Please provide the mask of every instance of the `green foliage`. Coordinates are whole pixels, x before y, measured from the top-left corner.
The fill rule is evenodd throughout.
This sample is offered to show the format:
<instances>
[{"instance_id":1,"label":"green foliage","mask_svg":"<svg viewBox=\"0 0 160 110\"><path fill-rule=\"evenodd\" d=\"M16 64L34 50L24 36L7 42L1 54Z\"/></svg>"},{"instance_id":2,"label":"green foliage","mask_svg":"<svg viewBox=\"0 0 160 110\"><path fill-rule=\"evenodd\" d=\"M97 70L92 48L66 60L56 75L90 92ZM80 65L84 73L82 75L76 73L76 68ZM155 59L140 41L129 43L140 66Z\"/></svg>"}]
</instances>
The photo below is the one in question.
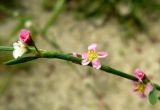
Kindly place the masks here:
<instances>
[{"instance_id":1,"label":"green foliage","mask_svg":"<svg viewBox=\"0 0 160 110\"><path fill-rule=\"evenodd\" d=\"M109 20L114 18L115 19L119 22L120 26L121 29L124 30L125 34L125 39L128 38L136 38L136 37L135 33L139 32L143 32L148 35L149 35L149 28L146 27L150 27L148 25L149 19L153 18L158 20L160 16L159 17L160 7L160 2L157 0L68 0L67 5L68 9L71 9L78 18L88 18L90 19L103 18L101 22L103 22L100 24L104 24L105 22L109 22ZM94 22L95 24L97 23L95 22Z\"/></svg>"},{"instance_id":2,"label":"green foliage","mask_svg":"<svg viewBox=\"0 0 160 110\"><path fill-rule=\"evenodd\" d=\"M12 16L14 10L16 10L20 8L22 8L22 6L21 1L13 0L0 0L0 14L1 12L0 16L0 20L1 20L7 16Z\"/></svg>"},{"instance_id":3,"label":"green foliage","mask_svg":"<svg viewBox=\"0 0 160 110\"><path fill-rule=\"evenodd\" d=\"M94 17L102 15L108 17L114 17L119 19L119 17L129 18L127 17L129 16L135 16L135 12L136 13L146 14L145 15L144 17L148 16L154 13L158 12L157 14L159 13L160 9L160 4L158 0L124 0L69 0L68 3L69 4L71 3L75 5L68 5L73 9L79 14L80 14L85 17ZM122 13L122 9L125 9L123 10L127 12L126 13Z\"/></svg>"},{"instance_id":4,"label":"green foliage","mask_svg":"<svg viewBox=\"0 0 160 110\"><path fill-rule=\"evenodd\" d=\"M4 64L9 65L11 65L23 63L34 60L40 58L55 58L64 60L73 62L79 64L81 64L82 60L82 59L77 57L73 57L71 53L69 53L65 54L60 52L52 51L41 50L40 53L42 54L37 56L32 56L20 57L16 59L14 59L4 63ZM119 76L130 80L137 81L137 78L133 76L123 72L110 67L104 64L103 63L100 69L101 70L106 72L107 73L111 73L111 74ZM157 100L158 100L157 91L158 90L160 90L160 86L157 84L153 84L154 86L153 90L150 92L149 97L149 102L152 104L156 104ZM0 46L0 50L3 51L11 51L11 47ZM90 63L88 66L92 66Z\"/></svg>"},{"instance_id":5,"label":"green foliage","mask_svg":"<svg viewBox=\"0 0 160 110\"><path fill-rule=\"evenodd\" d=\"M0 46L0 51L13 51L13 47L5 46Z\"/></svg>"},{"instance_id":6,"label":"green foliage","mask_svg":"<svg viewBox=\"0 0 160 110\"><path fill-rule=\"evenodd\" d=\"M56 4L55 4L52 12L51 15L50 19L48 20L42 31L43 34L45 35L50 26L54 24L56 22L57 18L60 14L64 6L66 0L57 0Z\"/></svg>"},{"instance_id":7,"label":"green foliage","mask_svg":"<svg viewBox=\"0 0 160 110\"><path fill-rule=\"evenodd\" d=\"M52 4L53 11L52 9L51 15L49 19L46 23L42 30L41 29L41 33L44 39L45 40L53 47L59 50L61 50L60 46L57 44L58 43L54 41L56 40L51 40L47 38L47 33L50 27L54 25L54 24L57 20L63 9L65 4L66 0L57 0L55 4L50 3ZM50 2L52 1L48 0L46 1L44 2L46 3Z\"/></svg>"},{"instance_id":8,"label":"green foliage","mask_svg":"<svg viewBox=\"0 0 160 110\"><path fill-rule=\"evenodd\" d=\"M16 0L0 0L0 4L8 8L15 8L19 7L21 2Z\"/></svg>"},{"instance_id":9,"label":"green foliage","mask_svg":"<svg viewBox=\"0 0 160 110\"><path fill-rule=\"evenodd\" d=\"M152 91L150 93L148 99L149 97L149 102L154 105L154 103L155 105L158 100L157 91L155 87L154 87Z\"/></svg>"},{"instance_id":10,"label":"green foliage","mask_svg":"<svg viewBox=\"0 0 160 110\"><path fill-rule=\"evenodd\" d=\"M25 56L27 57L22 57L8 61L3 64L9 65L13 65L23 63L34 60L40 57L37 56Z\"/></svg>"},{"instance_id":11,"label":"green foliage","mask_svg":"<svg viewBox=\"0 0 160 110\"><path fill-rule=\"evenodd\" d=\"M53 9L53 5L55 2L55 0L43 0L42 5L45 10L49 10L48 11Z\"/></svg>"}]
</instances>

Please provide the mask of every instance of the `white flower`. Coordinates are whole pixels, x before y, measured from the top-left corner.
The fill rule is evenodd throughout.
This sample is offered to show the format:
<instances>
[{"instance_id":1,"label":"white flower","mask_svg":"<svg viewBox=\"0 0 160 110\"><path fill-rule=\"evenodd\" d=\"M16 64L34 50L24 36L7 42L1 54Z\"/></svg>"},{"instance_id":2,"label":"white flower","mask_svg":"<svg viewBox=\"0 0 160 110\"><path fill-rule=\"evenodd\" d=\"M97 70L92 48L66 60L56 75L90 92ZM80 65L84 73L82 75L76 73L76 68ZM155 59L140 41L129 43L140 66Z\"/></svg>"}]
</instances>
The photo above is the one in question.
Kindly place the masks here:
<instances>
[{"instance_id":1,"label":"white flower","mask_svg":"<svg viewBox=\"0 0 160 110\"><path fill-rule=\"evenodd\" d=\"M15 59L19 57L20 57L27 52L27 48L26 48L25 44L20 41L13 43L13 48L14 48L13 52L13 56Z\"/></svg>"}]
</instances>

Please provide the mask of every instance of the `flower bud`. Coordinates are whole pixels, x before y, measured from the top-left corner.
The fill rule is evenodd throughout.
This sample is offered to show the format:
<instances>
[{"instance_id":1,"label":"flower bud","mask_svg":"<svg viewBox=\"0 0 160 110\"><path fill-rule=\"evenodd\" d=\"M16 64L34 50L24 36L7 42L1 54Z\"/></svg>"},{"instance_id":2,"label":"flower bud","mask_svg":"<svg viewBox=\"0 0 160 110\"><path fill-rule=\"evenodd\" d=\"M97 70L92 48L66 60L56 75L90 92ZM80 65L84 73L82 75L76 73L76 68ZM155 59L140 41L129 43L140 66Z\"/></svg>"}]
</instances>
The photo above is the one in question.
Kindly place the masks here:
<instances>
[{"instance_id":1,"label":"flower bud","mask_svg":"<svg viewBox=\"0 0 160 110\"><path fill-rule=\"evenodd\" d=\"M135 76L138 80L142 82L143 79L145 75L143 71L139 69L136 69L135 72Z\"/></svg>"},{"instance_id":2,"label":"flower bud","mask_svg":"<svg viewBox=\"0 0 160 110\"><path fill-rule=\"evenodd\" d=\"M33 45L33 41L31 37L30 31L26 29L22 29L20 32L19 37L20 41L27 44L31 46Z\"/></svg>"}]
</instances>

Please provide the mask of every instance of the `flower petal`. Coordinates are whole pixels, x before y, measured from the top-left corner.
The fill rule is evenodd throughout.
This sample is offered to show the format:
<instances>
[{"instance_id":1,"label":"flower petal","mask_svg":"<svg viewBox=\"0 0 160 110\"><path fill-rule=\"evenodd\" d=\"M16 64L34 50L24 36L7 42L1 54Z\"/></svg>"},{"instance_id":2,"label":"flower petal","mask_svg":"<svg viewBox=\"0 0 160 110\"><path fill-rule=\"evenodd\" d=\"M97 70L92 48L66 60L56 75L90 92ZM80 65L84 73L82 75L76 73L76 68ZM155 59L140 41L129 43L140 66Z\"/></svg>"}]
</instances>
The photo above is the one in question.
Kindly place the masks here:
<instances>
[{"instance_id":1,"label":"flower petal","mask_svg":"<svg viewBox=\"0 0 160 110\"><path fill-rule=\"evenodd\" d=\"M149 93L153 90L153 87L151 83L148 83L145 88L144 94L145 93L148 97Z\"/></svg>"},{"instance_id":2,"label":"flower petal","mask_svg":"<svg viewBox=\"0 0 160 110\"><path fill-rule=\"evenodd\" d=\"M105 52L101 51L103 52L98 52L98 58L104 58L108 55L107 52Z\"/></svg>"},{"instance_id":3,"label":"flower petal","mask_svg":"<svg viewBox=\"0 0 160 110\"><path fill-rule=\"evenodd\" d=\"M136 84L134 84L133 90L135 93L138 89L138 85Z\"/></svg>"},{"instance_id":4,"label":"flower petal","mask_svg":"<svg viewBox=\"0 0 160 110\"><path fill-rule=\"evenodd\" d=\"M146 98L146 95L144 93L140 92L138 93L139 97L144 98Z\"/></svg>"},{"instance_id":5,"label":"flower petal","mask_svg":"<svg viewBox=\"0 0 160 110\"><path fill-rule=\"evenodd\" d=\"M19 57L19 55L15 49L13 52L13 56L15 59Z\"/></svg>"},{"instance_id":6,"label":"flower petal","mask_svg":"<svg viewBox=\"0 0 160 110\"><path fill-rule=\"evenodd\" d=\"M13 53L13 57L16 58L20 57L27 52L27 49L25 45L23 45L25 44L20 41L19 41L15 43L13 43L13 49L14 47Z\"/></svg>"},{"instance_id":7,"label":"flower petal","mask_svg":"<svg viewBox=\"0 0 160 110\"><path fill-rule=\"evenodd\" d=\"M83 52L82 55L82 59L86 59L87 60L88 59L87 52Z\"/></svg>"},{"instance_id":8,"label":"flower petal","mask_svg":"<svg viewBox=\"0 0 160 110\"><path fill-rule=\"evenodd\" d=\"M98 59L94 59L92 62L92 64L93 68L98 69L102 68L101 67L100 61Z\"/></svg>"},{"instance_id":9,"label":"flower petal","mask_svg":"<svg viewBox=\"0 0 160 110\"><path fill-rule=\"evenodd\" d=\"M92 50L96 51L97 44L95 43L92 44L88 46L88 50Z\"/></svg>"},{"instance_id":10,"label":"flower petal","mask_svg":"<svg viewBox=\"0 0 160 110\"><path fill-rule=\"evenodd\" d=\"M81 64L83 65L87 65L91 62L86 59L85 59L83 60L82 60Z\"/></svg>"}]
</instances>

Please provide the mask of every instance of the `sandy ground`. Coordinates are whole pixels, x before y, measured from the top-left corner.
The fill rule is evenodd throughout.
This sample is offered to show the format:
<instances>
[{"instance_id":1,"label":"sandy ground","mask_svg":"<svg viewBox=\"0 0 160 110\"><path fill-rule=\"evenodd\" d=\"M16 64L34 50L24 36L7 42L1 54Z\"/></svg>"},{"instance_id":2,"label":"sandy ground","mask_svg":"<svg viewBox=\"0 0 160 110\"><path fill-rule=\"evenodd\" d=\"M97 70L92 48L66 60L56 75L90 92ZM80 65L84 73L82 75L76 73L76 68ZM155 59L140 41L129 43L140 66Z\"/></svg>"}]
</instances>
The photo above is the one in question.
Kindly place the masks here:
<instances>
[{"instance_id":1,"label":"sandy ground","mask_svg":"<svg viewBox=\"0 0 160 110\"><path fill-rule=\"evenodd\" d=\"M156 110L160 109L160 104L158 103L154 106L149 104L148 100L144 99L140 99L136 94L132 94L132 86L131 81L109 74L99 70L95 70L87 67L73 64L69 64L64 61L53 59L49 60L45 59L33 61L30 66L30 64L23 66L29 66L29 68L21 69L15 74L9 87L0 100L0 110L152 110ZM86 50L88 45L94 42L98 44L98 50L104 50L108 52L109 56L105 59L102 62L122 71L132 74L135 68L141 68L145 71L147 75L152 77L155 82L160 83L160 77L159 73L160 69L160 58L159 51L160 47L159 38L158 32L160 27L160 22L156 23L151 23L150 25L153 30L151 30L156 39L156 43L151 42L145 35L141 34L137 34L137 40L132 40L125 44L120 37L122 33L118 27L117 22L113 20L101 27L96 27L92 24L85 20L78 21L73 18L72 15L63 13L60 17L56 24L49 30L48 37L52 40L56 40L57 42L65 52L82 52ZM44 22L48 17L49 13L43 12L38 3L32 10L30 9L28 13L32 13L35 17L34 22L38 24L38 27L42 27ZM54 49L39 36L36 41L39 48L48 49ZM12 22L8 22L1 25L0 28L1 35L7 35L3 34L6 28L9 30L16 25ZM26 7L33 7L32 5L38 1L36 0L30 0L31 2L26 3ZM15 65L14 68L18 68Z\"/></svg>"}]
</instances>

